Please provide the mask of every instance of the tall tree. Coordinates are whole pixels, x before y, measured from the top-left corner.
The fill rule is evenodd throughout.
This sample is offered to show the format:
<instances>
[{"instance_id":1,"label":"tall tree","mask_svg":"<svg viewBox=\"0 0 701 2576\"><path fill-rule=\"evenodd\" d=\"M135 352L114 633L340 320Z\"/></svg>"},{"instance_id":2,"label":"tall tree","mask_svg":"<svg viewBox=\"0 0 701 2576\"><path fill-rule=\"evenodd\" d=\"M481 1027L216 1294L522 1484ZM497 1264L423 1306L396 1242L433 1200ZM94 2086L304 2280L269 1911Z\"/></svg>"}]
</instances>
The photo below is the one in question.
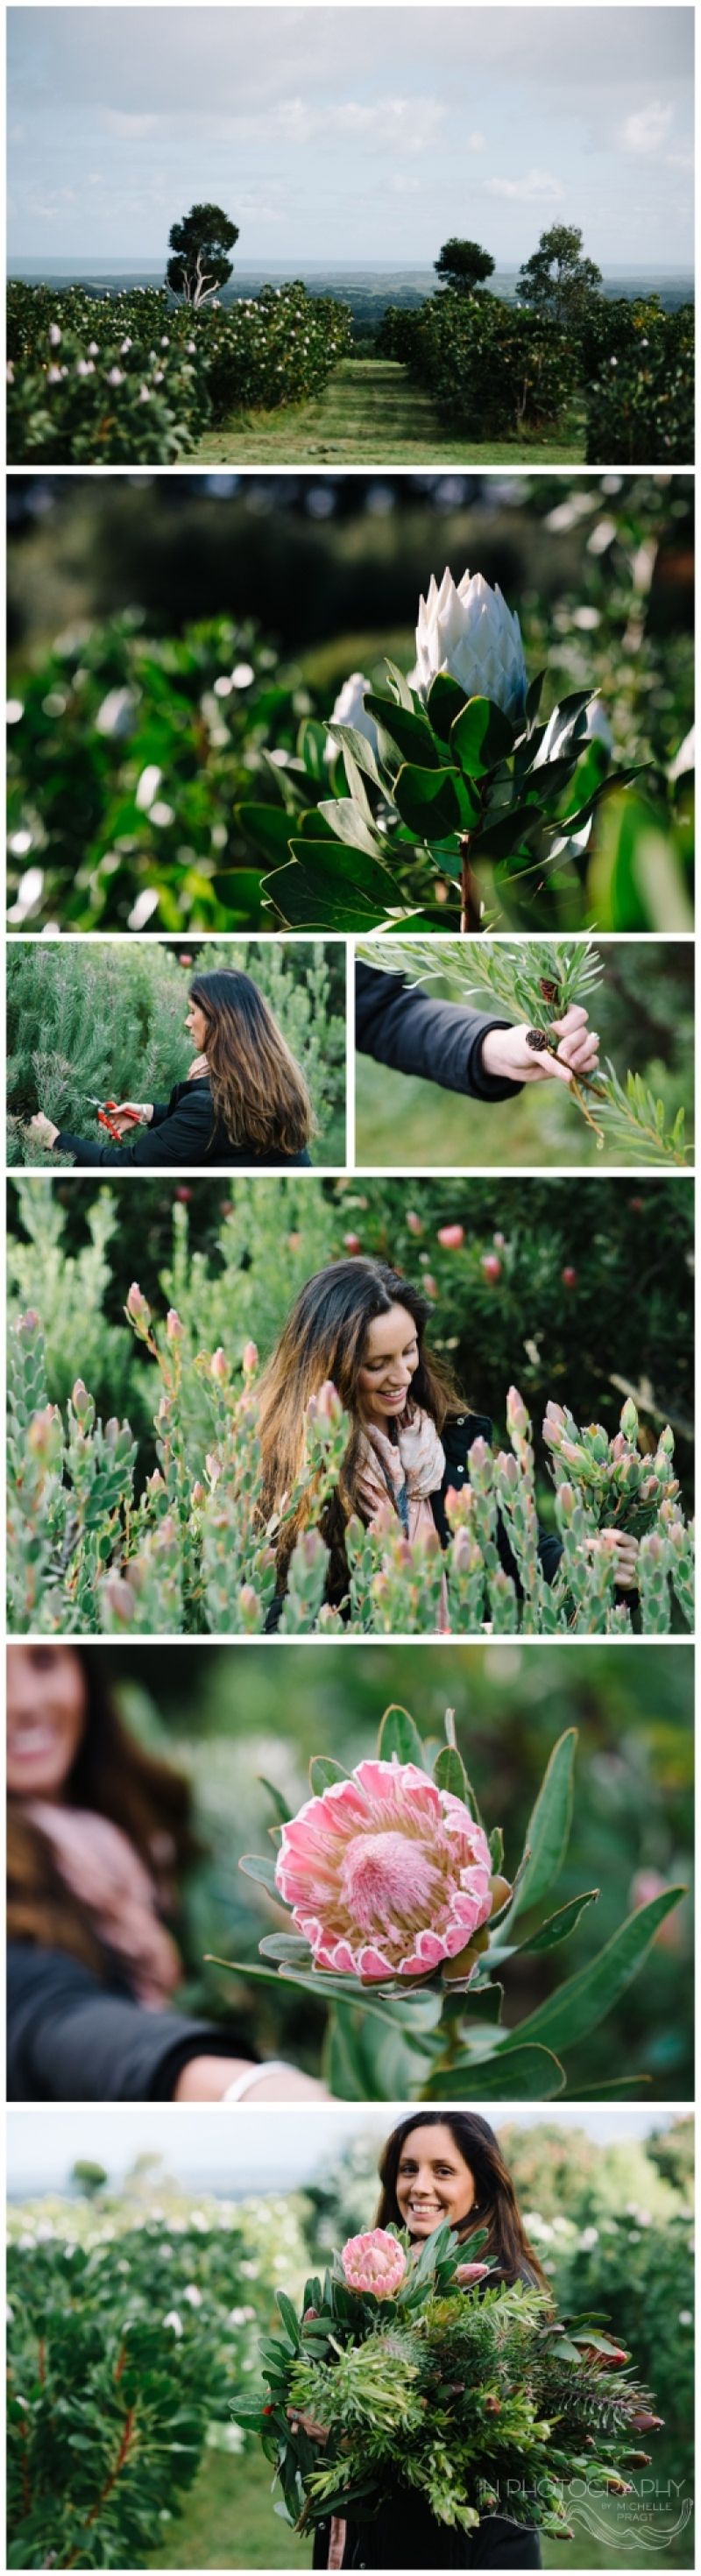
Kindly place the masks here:
<instances>
[{"instance_id":1,"label":"tall tree","mask_svg":"<svg viewBox=\"0 0 701 2576\"><path fill-rule=\"evenodd\" d=\"M232 273L233 262L227 256L239 237L239 229L218 205L198 204L191 208L189 214L171 227L169 243L173 255L167 263L167 282L172 290L196 311L227 282Z\"/></svg>"},{"instance_id":2,"label":"tall tree","mask_svg":"<svg viewBox=\"0 0 701 2576\"><path fill-rule=\"evenodd\" d=\"M578 321L586 311L592 295L603 287L601 272L594 262L582 255L582 234L579 228L555 225L541 235L538 249L520 270L517 285L518 294L523 301L563 328Z\"/></svg>"},{"instance_id":3,"label":"tall tree","mask_svg":"<svg viewBox=\"0 0 701 2576\"><path fill-rule=\"evenodd\" d=\"M477 242L452 236L442 247L438 258L434 265L436 272L443 283L460 292L471 294L494 271L495 261Z\"/></svg>"}]
</instances>

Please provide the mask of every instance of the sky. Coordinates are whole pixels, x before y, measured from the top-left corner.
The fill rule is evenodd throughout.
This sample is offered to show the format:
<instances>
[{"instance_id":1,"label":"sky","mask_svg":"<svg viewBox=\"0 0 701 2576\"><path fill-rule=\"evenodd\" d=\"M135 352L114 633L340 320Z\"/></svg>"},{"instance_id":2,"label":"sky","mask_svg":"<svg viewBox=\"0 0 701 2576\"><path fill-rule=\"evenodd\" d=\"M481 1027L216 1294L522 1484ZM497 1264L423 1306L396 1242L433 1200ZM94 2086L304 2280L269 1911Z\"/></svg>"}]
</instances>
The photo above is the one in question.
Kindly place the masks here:
<instances>
[{"instance_id":1,"label":"sky","mask_svg":"<svg viewBox=\"0 0 701 2576\"><path fill-rule=\"evenodd\" d=\"M9 260L62 258L151 265L165 257L169 226L196 201L218 202L239 225L238 264L282 266L292 276L309 263L430 265L451 233L480 240L500 265L519 265L554 221L580 226L586 252L604 268L692 266L692 8L671 6L416 6L238 6L181 6L9 8Z\"/></svg>"},{"instance_id":2,"label":"sky","mask_svg":"<svg viewBox=\"0 0 701 2576\"><path fill-rule=\"evenodd\" d=\"M36 2105L10 2105L8 2112L8 2185L11 2192L62 2189L76 2157L95 2159L117 2181L138 2154L149 2151L163 2156L171 2173L186 2183L191 2174L202 2188L208 2172L219 2187L229 2173L233 2191L242 2168L247 2190L295 2188L356 2136L370 2136L380 2146L405 2106L359 2106L325 2103L286 2105L279 2116L253 2104L227 2111L219 2106L83 2102L52 2105L50 2122L37 2119ZM516 2119L520 2128L555 2122L582 2129L601 2142L643 2138L650 2129L668 2125L674 2114L658 2105L494 2105L489 2106L488 2117L497 2130Z\"/></svg>"}]
</instances>

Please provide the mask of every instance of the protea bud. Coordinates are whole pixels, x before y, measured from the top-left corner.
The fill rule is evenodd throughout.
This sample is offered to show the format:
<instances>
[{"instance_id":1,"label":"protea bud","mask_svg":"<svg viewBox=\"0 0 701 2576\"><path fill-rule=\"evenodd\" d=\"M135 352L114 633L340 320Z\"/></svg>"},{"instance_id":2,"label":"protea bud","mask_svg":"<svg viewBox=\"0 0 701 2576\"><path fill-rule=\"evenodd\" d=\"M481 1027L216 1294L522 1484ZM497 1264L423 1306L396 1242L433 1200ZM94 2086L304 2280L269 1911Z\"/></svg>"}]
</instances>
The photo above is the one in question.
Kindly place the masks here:
<instances>
[{"instance_id":1,"label":"protea bud","mask_svg":"<svg viewBox=\"0 0 701 2576\"><path fill-rule=\"evenodd\" d=\"M344 682L335 700L330 723L351 727L368 741L375 753L378 746L377 727L373 719L365 710L364 697L366 691L370 694L371 684L362 672L354 671ZM326 743L325 758L328 762L334 757L339 747L331 737Z\"/></svg>"},{"instance_id":2,"label":"protea bud","mask_svg":"<svg viewBox=\"0 0 701 2576\"><path fill-rule=\"evenodd\" d=\"M246 1342L242 1355L242 1368L244 1375L251 1376L258 1367L258 1350L255 1343L250 1339Z\"/></svg>"},{"instance_id":3,"label":"protea bud","mask_svg":"<svg viewBox=\"0 0 701 2576\"><path fill-rule=\"evenodd\" d=\"M166 1336L172 1342L177 1342L184 1337L184 1327L175 1309L171 1308L167 1311L166 1324Z\"/></svg>"},{"instance_id":4,"label":"protea bud","mask_svg":"<svg viewBox=\"0 0 701 2576\"><path fill-rule=\"evenodd\" d=\"M418 689L424 696L439 673L451 675L469 696L485 696L515 720L523 713L527 682L519 619L509 610L497 584L493 590L480 573L472 576L466 571L457 587L447 567L439 588L432 575L427 596L420 600L416 637L417 658L416 675Z\"/></svg>"},{"instance_id":5,"label":"protea bud","mask_svg":"<svg viewBox=\"0 0 701 2576\"><path fill-rule=\"evenodd\" d=\"M210 1365L210 1373L212 1378L217 1384L224 1385L228 1382L229 1372L229 1366L223 1346L219 1346L211 1356Z\"/></svg>"}]
</instances>

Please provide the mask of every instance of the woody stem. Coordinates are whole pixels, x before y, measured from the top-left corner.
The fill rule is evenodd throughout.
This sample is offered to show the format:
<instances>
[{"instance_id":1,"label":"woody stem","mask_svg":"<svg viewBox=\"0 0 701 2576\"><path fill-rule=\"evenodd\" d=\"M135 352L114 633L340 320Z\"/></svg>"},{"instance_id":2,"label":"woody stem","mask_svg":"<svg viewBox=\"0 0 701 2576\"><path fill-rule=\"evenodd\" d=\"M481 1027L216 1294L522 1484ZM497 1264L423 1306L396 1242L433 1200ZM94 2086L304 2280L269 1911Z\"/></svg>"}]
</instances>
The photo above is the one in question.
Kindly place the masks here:
<instances>
[{"instance_id":1,"label":"woody stem","mask_svg":"<svg viewBox=\"0 0 701 2576\"><path fill-rule=\"evenodd\" d=\"M460 933L464 934L481 929L481 907L477 882L471 863L471 833L462 833L459 844L461 864L461 900Z\"/></svg>"}]
</instances>

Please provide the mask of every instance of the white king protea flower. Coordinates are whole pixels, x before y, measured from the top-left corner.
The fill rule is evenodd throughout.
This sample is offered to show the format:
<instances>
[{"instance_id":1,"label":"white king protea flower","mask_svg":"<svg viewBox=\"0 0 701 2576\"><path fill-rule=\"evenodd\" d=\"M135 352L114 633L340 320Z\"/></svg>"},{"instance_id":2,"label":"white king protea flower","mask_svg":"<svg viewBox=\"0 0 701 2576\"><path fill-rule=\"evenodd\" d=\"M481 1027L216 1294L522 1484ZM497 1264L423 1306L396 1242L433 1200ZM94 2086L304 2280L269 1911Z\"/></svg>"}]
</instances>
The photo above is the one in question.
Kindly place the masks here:
<instances>
[{"instance_id":1,"label":"white king protea flower","mask_svg":"<svg viewBox=\"0 0 701 2576\"><path fill-rule=\"evenodd\" d=\"M417 661L414 683L424 696L439 673L451 675L469 695L487 697L513 720L523 712L527 683L519 617L509 610L497 584L493 589L481 574L465 573L457 586L447 567L439 588L432 574L427 599L421 598L416 633Z\"/></svg>"},{"instance_id":2,"label":"white king protea flower","mask_svg":"<svg viewBox=\"0 0 701 2576\"><path fill-rule=\"evenodd\" d=\"M352 727L366 739L376 753L378 745L377 727L372 717L366 712L364 704L364 693L371 690L371 684L363 673L357 671L349 675L339 691L332 711L331 722ZM325 756L328 761L334 757L338 747L331 738L327 743Z\"/></svg>"}]
</instances>

